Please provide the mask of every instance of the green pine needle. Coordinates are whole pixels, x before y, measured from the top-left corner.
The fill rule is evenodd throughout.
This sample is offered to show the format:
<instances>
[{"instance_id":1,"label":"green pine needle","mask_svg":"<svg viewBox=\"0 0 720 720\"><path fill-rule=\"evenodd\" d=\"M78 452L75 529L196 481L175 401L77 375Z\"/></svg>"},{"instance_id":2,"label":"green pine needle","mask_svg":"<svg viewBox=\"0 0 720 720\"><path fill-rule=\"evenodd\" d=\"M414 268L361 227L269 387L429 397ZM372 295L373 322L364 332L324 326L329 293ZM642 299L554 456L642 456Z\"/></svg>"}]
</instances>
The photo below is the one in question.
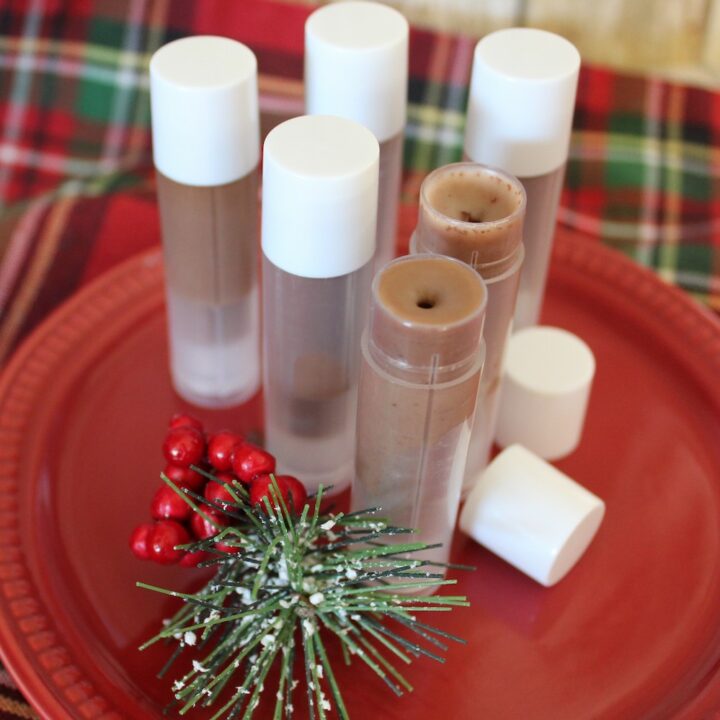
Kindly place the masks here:
<instances>
[{"instance_id":1,"label":"green pine needle","mask_svg":"<svg viewBox=\"0 0 720 720\"><path fill-rule=\"evenodd\" d=\"M225 689L229 688L211 720L250 720L258 706L272 666L279 665L273 720L289 720L293 712L296 629L301 639L305 688L310 720L325 720L333 709L341 720L350 720L322 635L338 639L346 662L356 657L378 676L398 697L413 688L392 662L411 663L413 657L423 656L444 663L445 641L464 642L460 638L416 620L416 612L441 612L470 605L464 596L426 596L428 590L456 583L434 570L438 565L412 556L431 547L421 542L397 542L395 538L415 531L392 526L376 515L378 509L342 514L321 515L322 486L311 507L306 505L298 515L286 504L274 479L264 509L250 506L245 488L227 485L233 501L222 506L176 486L164 475L163 480L202 516L207 506L228 516L233 524L212 538L185 546L189 551L204 550L212 556L203 564L217 569L211 580L197 593L182 593L141 583L137 586L184 600L183 606L142 649L162 640L176 645L162 675L181 654L192 653L192 669L173 683L174 710L182 716L195 706L214 706ZM236 555L217 547L218 542L242 548ZM397 631L386 626L386 619L396 623ZM413 633L416 640L399 633Z\"/></svg>"}]
</instances>

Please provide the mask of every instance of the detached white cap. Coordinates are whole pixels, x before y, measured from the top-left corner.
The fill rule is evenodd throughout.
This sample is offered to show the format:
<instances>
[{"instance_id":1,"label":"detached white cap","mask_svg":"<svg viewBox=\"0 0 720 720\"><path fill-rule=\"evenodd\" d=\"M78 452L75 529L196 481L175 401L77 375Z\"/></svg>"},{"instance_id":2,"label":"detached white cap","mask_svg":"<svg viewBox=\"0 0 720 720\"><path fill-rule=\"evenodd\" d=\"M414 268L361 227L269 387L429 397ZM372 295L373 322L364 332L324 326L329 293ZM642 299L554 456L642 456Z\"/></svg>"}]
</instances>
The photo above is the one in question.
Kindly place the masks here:
<instances>
[{"instance_id":1,"label":"detached white cap","mask_svg":"<svg viewBox=\"0 0 720 720\"><path fill-rule=\"evenodd\" d=\"M499 454L485 470L468 497L460 517L460 528L482 545L543 585L550 586L562 579L578 561L592 540L603 519L605 506L602 500L576 483L569 477L519 445L513 445Z\"/></svg>"},{"instance_id":2,"label":"detached white cap","mask_svg":"<svg viewBox=\"0 0 720 720\"><path fill-rule=\"evenodd\" d=\"M398 11L375 2L350 1L325 6L313 12L305 24L305 88L307 113L337 115L351 119L369 128L381 143L403 131L406 119L408 64L408 22Z\"/></svg>"},{"instance_id":3,"label":"detached white cap","mask_svg":"<svg viewBox=\"0 0 720 720\"><path fill-rule=\"evenodd\" d=\"M560 36L543 30L527 28L510 28L489 34L478 42L475 49L465 134L465 152L472 161L495 166L521 178L534 177L548 173L560 167L567 159L580 63L580 56L574 45Z\"/></svg>"},{"instance_id":4,"label":"detached white cap","mask_svg":"<svg viewBox=\"0 0 720 720\"><path fill-rule=\"evenodd\" d=\"M228 38L212 36L194 36L173 41L155 52L150 63L150 85L154 165L162 174L178 183L195 186L214 186L233 182L245 176L258 165L260 141L256 57L246 46Z\"/></svg>"},{"instance_id":5,"label":"detached white cap","mask_svg":"<svg viewBox=\"0 0 720 720\"><path fill-rule=\"evenodd\" d=\"M495 440L502 448L518 442L547 460L556 460L568 455L575 450L580 441L596 366L594 355L586 343L574 334L560 328L545 326L534 326L517 331L508 341Z\"/></svg>"},{"instance_id":6,"label":"detached white cap","mask_svg":"<svg viewBox=\"0 0 720 720\"><path fill-rule=\"evenodd\" d=\"M356 271L372 259L375 249L379 162L379 145L372 133L363 126L345 118L318 115L293 118L275 127L266 138L264 146L262 226L262 248L265 255L274 265L291 274L311 278L337 277Z\"/></svg>"}]
</instances>

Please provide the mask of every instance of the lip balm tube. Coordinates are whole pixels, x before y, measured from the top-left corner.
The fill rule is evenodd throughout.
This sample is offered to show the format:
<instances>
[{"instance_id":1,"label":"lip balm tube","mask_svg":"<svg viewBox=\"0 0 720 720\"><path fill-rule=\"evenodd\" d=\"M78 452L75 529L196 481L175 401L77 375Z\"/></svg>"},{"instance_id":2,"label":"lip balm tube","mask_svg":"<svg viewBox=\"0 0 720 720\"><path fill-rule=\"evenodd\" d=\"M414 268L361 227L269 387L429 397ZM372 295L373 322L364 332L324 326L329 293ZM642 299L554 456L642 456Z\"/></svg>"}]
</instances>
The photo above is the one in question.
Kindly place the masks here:
<instances>
[{"instance_id":1,"label":"lip balm tube","mask_svg":"<svg viewBox=\"0 0 720 720\"><path fill-rule=\"evenodd\" d=\"M363 337L358 411L356 469L352 492L352 507L355 511L374 506L394 525L421 530L418 536L398 535L397 542L442 543L442 547L431 549L418 555L431 562L447 562L459 502L484 353L482 332L487 296L483 280L465 264L448 257L419 255L398 258L387 265L374 277L369 325Z\"/></svg>"},{"instance_id":2,"label":"lip balm tube","mask_svg":"<svg viewBox=\"0 0 720 720\"><path fill-rule=\"evenodd\" d=\"M526 190L527 202L524 236L525 253L514 323L516 329L538 323L544 294L568 152L581 57L573 44L558 35L542 30L526 28L510 28L491 33L478 42L475 49L465 133L465 159L499 168L519 178Z\"/></svg>"},{"instance_id":3,"label":"lip balm tube","mask_svg":"<svg viewBox=\"0 0 720 720\"><path fill-rule=\"evenodd\" d=\"M256 58L247 46L223 37L199 36L174 41L157 50L150 62L150 78L153 144L164 252L171 374L175 390L190 403L206 407L225 407L241 403L257 392L260 384L259 292L257 278L257 168L259 161L259 126Z\"/></svg>"},{"instance_id":4,"label":"lip balm tube","mask_svg":"<svg viewBox=\"0 0 720 720\"><path fill-rule=\"evenodd\" d=\"M485 281L488 296L484 333L486 356L479 393L475 422L469 448L463 494L470 490L478 474L487 464L495 430L503 362L507 341L511 331L524 252L522 238L526 191L517 179L503 172L474 163L456 163L439 168L429 174L421 185L418 224L411 240L411 253L435 253L456 258L470 265Z\"/></svg>"},{"instance_id":5,"label":"lip balm tube","mask_svg":"<svg viewBox=\"0 0 720 720\"><path fill-rule=\"evenodd\" d=\"M371 130L380 144L379 197L377 221L377 244L375 267L379 268L396 255L397 214L402 172L402 158L407 101L409 24L399 12L380 3L349 1L325 6L313 12L305 24L305 77L306 113L336 115L356 121Z\"/></svg>"},{"instance_id":6,"label":"lip balm tube","mask_svg":"<svg viewBox=\"0 0 720 720\"><path fill-rule=\"evenodd\" d=\"M348 486L352 478L355 441L357 383L361 335L366 321L375 245L379 148L371 131L348 119L325 116L303 116L284 122L269 133L264 145L262 232L263 263L264 373L265 428L267 448L276 455L280 471L298 476L311 492L321 483L336 492Z\"/></svg>"}]
</instances>

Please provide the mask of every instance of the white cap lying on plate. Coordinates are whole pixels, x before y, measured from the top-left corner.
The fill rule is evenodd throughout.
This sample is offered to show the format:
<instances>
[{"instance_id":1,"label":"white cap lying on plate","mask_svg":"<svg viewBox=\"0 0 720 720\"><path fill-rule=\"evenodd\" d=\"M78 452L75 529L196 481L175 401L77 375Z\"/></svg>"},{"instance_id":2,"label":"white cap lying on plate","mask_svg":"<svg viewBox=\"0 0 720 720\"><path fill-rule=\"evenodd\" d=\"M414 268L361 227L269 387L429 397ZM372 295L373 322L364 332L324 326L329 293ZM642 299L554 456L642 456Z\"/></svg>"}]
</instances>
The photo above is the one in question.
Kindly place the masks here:
<instances>
[{"instance_id":1,"label":"white cap lying on plate","mask_svg":"<svg viewBox=\"0 0 720 720\"><path fill-rule=\"evenodd\" d=\"M513 445L502 452L488 465L468 497L460 517L460 528L479 543L543 585L550 586L562 579L578 561L594 537L604 516L605 506L603 501L558 470L520 445Z\"/></svg>"}]
</instances>

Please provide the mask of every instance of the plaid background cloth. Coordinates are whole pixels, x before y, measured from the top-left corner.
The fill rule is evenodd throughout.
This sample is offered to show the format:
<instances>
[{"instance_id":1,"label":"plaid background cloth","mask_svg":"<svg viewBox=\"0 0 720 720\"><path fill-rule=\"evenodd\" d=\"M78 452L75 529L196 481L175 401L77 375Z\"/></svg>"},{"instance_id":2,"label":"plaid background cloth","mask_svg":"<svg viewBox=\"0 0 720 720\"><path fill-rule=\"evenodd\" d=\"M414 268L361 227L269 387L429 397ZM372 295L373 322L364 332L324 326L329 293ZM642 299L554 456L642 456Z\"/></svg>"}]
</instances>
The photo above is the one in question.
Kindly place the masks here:
<instances>
[{"instance_id":1,"label":"plaid background cloth","mask_svg":"<svg viewBox=\"0 0 720 720\"><path fill-rule=\"evenodd\" d=\"M247 43L258 56L262 108L265 125L302 111L302 27L311 8L258 0L125 0L5 0L0 6L0 364L27 333L82 284L118 262L160 241L150 149L147 65L151 54L165 42L185 35L207 33L227 35ZM582 232L589 240L607 243L657 271L665 281L676 283L718 312L720 304L720 94L643 77L633 77L585 65L581 73L570 159L559 221ZM420 183L430 168L461 159L467 87L475 39L413 30L401 226L405 235L413 227ZM34 717L6 673L0 670L0 718Z\"/></svg>"}]
</instances>

